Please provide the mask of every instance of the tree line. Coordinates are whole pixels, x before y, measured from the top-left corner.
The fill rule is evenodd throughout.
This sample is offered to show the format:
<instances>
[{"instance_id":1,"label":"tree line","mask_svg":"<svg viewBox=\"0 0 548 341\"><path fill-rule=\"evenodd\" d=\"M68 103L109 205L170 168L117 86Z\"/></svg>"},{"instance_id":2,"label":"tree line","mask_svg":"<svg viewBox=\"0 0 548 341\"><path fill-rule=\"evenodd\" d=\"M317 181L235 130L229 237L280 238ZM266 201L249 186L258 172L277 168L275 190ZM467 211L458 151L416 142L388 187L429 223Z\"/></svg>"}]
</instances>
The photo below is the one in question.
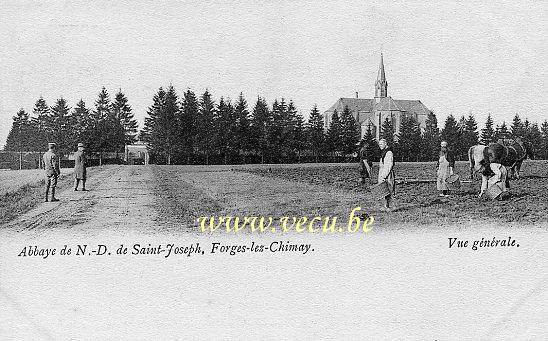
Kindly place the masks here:
<instances>
[{"instance_id":1,"label":"tree line","mask_svg":"<svg viewBox=\"0 0 548 341\"><path fill-rule=\"evenodd\" d=\"M324 118L315 104L306 121L292 101L287 102L284 98L274 100L270 106L264 98L259 97L250 108L242 92L234 102L222 96L216 103L208 90L198 96L188 88L180 99L172 85L166 89L160 88L153 98L153 104L148 110L141 136L149 148L152 162L171 164L291 163L298 162L342 162L355 160L356 153L364 144L373 160L380 156L373 125L368 127L360 141L361 129L348 106L332 115L328 129L324 129ZM534 144L537 157L548 158L548 122L544 122L541 127L527 119L523 120L516 114L509 129L504 121L497 127L489 114L484 129L478 130L478 125L472 113L457 120L452 114L448 116L442 129L438 128L438 122L435 114L431 111L426 117L423 130L414 115L405 115L401 118L400 129L396 134L392 119L386 118L381 126L380 134L394 150L397 159L401 161L433 161L438 159L440 142L444 140L448 142L456 158L460 160L466 160L469 147L480 143L488 144L502 138L522 137Z\"/></svg>"},{"instance_id":2,"label":"tree line","mask_svg":"<svg viewBox=\"0 0 548 341\"><path fill-rule=\"evenodd\" d=\"M250 106L241 92L235 101L225 97L215 101L208 89L199 96L188 88L180 97L172 85L165 88L161 87L153 97L142 130L137 135L137 124L126 96L119 90L112 102L104 86L99 93L93 109L88 109L81 99L72 110L63 98L58 99L53 107L49 107L41 96L35 104L32 117L22 109L13 117L13 124L7 140L5 150L14 151L43 151L48 141L55 141L63 156L76 149L76 143L83 142L93 153L122 152L125 144L133 144L138 138L146 143L153 163L164 164L222 164L255 163L336 162L353 160L360 147L365 145L371 158L376 159L380 156L373 125L367 127L364 136L360 139L361 128L348 107L333 113L328 129L324 129L324 118L315 104L306 121L291 100L276 99L270 104L260 96ZM440 130L435 113L429 112L422 128L414 115L404 115L401 119L399 131L396 135L392 119L386 118L380 127L380 135L393 147L397 161L437 161L440 142L444 140L448 142L457 159L466 160L469 146L480 143L488 144L502 138L521 137L533 143L536 157L548 159L548 121L544 121L541 126L515 115L509 127L503 122L497 125L489 114L481 131L472 113L458 119L449 114Z\"/></svg>"},{"instance_id":3,"label":"tree line","mask_svg":"<svg viewBox=\"0 0 548 341\"><path fill-rule=\"evenodd\" d=\"M192 90L186 90L180 99L172 85L166 89L160 88L153 98L152 105L148 110L140 137L148 146L152 162L171 164L223 164L246 163L285 163L319 161L324 161L327 154L337 152L340 143L345 147L344 152L352 153L359 138L359 127L349 111L341 120L340 130L324 133L323 117L315 105L306 121L293 102L282 98L269 105L264 98L258 97L251 108L241 92L234 102L222 96L217 103L208 90L198 96Z\"/></svg>"},{"instance_id":4,"label":"tree line","mask_svg":"<svg viewBox=\"0 0 548 341\"><path fill-rule=\"evenodd\" d=\"M19 110L13 118L12 127L8 135L4 151L29 152L44 151L47 147L48 142L55 142L61 156L65 156L76 149L77 143L84 143L87 149L101 158L104 153L110 152L123 153L125 145L134 143L137 137L138 125L126 96L120 89L112 102L106 89L103 87L100 92L93 108L88 108L81 98L71 110L64 98L57 99L54 105L50 107L42 97L37 100L31 115L23 109Z\"/></svg>"},{"instance_id":5,"label":"tree line","mask_svg":"<svg viewBox=\"0 0 548 341\"><path fill-rule=\"evenodd\" d=\"M433 161L438 159L440 142L447 141L457 160L468 160L468 150L471 146L479 144L488 145L499 140L519 137L532 143L536 158L548 159L548 123L546 119L540 126L536 123L531 123L527 118L523 120L516 113L509 128L504 121L496 126L490 113L483 128L478 131L478 125L472 113L466 117L462 115L458 121L452 114L447 117L441 130L439 129L436 115L432 112L426 116L424 129L420 128L419 122L412 116L403 116L400 125L400 131L396 135L392 120L386 118L382 124L380 136L386 139L388 143L394 150L396 159L403 161ZM375 158L379 157L379 151L371 127L368 128L361 142L366 145L370 155Z\"/></svg>"}]
</instances>

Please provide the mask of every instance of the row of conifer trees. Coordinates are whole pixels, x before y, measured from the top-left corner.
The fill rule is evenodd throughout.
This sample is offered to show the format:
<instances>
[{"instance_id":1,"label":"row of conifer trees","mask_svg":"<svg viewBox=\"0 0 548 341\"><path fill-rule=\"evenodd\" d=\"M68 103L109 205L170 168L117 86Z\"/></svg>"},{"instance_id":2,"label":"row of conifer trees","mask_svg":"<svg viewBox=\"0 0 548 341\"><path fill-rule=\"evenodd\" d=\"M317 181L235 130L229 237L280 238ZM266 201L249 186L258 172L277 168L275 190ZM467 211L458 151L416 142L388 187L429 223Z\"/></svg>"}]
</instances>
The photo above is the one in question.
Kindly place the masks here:
<instances>
[{"instance_id":1,"label":"row of conifer trees","mask_svg":"<svg viewBox=\"0 0 548 341\"><path fill-rule=\"evenodd\" d=\"M106 152L123 153L125 144L135 143L138 127L127 98L121 90L117 92L113 102L104 86L99 93L93 109L88 108L83 100L78 101L75 107L71 109L64 98L57 99L54 105L49 107L42 96L37 100L31 115L21 108L13 118L12 128L9 133L4 150L22 152L36 152L45 151L49 142L55 142L61 156L65 156L76 149L77 143L84 143L89 151L100 156Z\"/></svg>"},{"instance_id":2,"label":"row of conifer trees","mask_svg":"<svg viewBox=\"0 0 548 341\"><path fill-rule=\"evenodd\" d=\"M323 118L316 105L312 109L307 121L291 101L287 102L284 98L274 100L270 106L264 98L258 97L251 109L242 93L235 101L222 97L216 103L207 89L200 97L190 90L186 91L180 100L173 86L169 86L166 90L160 88L153 98L153 103L148 111L141 137L149 147L152 159L159 163L223 163L270 163L313 162L324 161L328 159L342 159L343 155L354 153L359 138L359 128L349 111L342 114L336 134L325 134Z\"/></svg>"},{"instance_id":3,"label":"row of conifer trees","mask_svg":"<svg viewBox=\"0 0 548 341\"><path fill-rule=\"evenodd\" d=\"M148 109L143 129L137 135L137 124L127 98L120 89L112 102L104 87L90 110L81 99L72 110L63 98L58 99L53 107L49 107L41 96L37 101L31 115L22 109L15 115L5 148L10 151L43 151L48 141L55 141L62 155L67 155L80 142L85 143L89 152L99 155L108 152L122 153L125 146L139 139L146 143L153 163L168 164L210 164L327 162L352 160L360 145L366 145L369 153L375 160L379 155L373 126L368 126L360 142L360 129L348 107L333 114L328 129L324 129L324 118L315 104L306 120L293 103L282 98L269 105L265 99L260 97L250 106L241 92L235 101L222 97L216 102L208 90L199 96L187 88L180 98L173 86L157 90ZM548 124L546 120L540 125L515 115L509 128L504 121L496 126L490 114L480 131L473 115L463 116L458 120L450 114L440 130L435 113L429 113L423 130L413 116L403 116L398 134L394 130L394 119L386 118L382 124L380 134L393 148L397 159L401 161L431 161L437 159L440 140L446 140L458 159L466 160L468 147L479 143L488 144L502 138L521 137L533 143L537 157L548 158Z\"/></svg>"},{"instance_id":4,"label":"row of conifer trees","mask_svg":"<svg viewBox=\"0 0 548 341\"><path fill-rule=\"evenodd\" d=\"M320 162L351 161L361 145L367 145L368 153L377 159L380 153L376 141L375 127L369 126L360 141L360 128L348 107L341 112L334 112L328 129L324 129L324 120L316 105L311 110L306 121L292 101L276 99L270 106L264 98L259 97L251 107L241 93L235 101L222 97L216 103L208 90L198 96L188 89L180 99L175 89L171 85L165 90L161 87L153 98L153 104L149 109L141 135L157 163L197 163L206 164ZM478 131L478 125L473 114L456 119L452 114L448 116L441 130L438 126L437 116L432 112L426 118L424 130L420 128L419 123L413 116L402 117L399 133L395 132L393 119L385 118L379 135L388 141L400 161L437 161L440 141L447 141L458 159L465 160L470 146L480 143L488 144L502 138L522 137L533 143L537 157L548 158L548 122L544 121L540 127L527 119L523 120L516 114L509 128L504 121L497 126L489 114L484 127Z\"/></svg>"},{"instance_id":5,"label":"row of conifer trees","mask_svg":"<svg viewBox=\"0 0 548 341\"><path fill-rule=\"evenodd\" d=\"M539 158L548 159L548 121L544 120L540 126L536 123L531 123L527 118L523 120L516 113L509 128L505 122L496 125L490 113L487 118L483 128L478 131L478 125L472 113L467 116L462 115L458 121L453 115L449 115L444 122L443 128L439 129L435 113L429 113L426 119L424 129L420 129L417 121L412 117L402 117L399 134L395 134L392 122L386 119L382 125L381 136L387 140L389 144L393 146L397 159L404 161L430 161L437 160L441 140L447 141L458 160L466 160L468 149L472 146L478 144L487 145L500 139L514 138L519 137L532 143L535 157ZM362 141L367 144L371 153L377 156L378 150L372 131L367 130Z\"/></svg>"}]
</instances>

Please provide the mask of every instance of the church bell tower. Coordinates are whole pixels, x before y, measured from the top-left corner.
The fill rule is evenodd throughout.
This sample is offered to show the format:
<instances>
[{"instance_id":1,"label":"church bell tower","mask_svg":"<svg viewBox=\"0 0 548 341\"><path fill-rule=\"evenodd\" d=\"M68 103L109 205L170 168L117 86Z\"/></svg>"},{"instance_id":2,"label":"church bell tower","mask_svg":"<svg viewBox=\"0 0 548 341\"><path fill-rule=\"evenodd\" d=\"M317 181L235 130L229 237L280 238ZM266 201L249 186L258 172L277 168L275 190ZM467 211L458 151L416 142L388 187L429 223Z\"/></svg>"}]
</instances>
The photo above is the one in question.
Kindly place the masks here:
<instances>
[{"instance_id":1,"label":"church bell tower","mask_svg":"<svg viewBox=\"0 0 548 341\"><path fill-rule=\"evenodd\" d=\"M381 58L378 73L377 79L375 85L375 97L377 103L381 98L383 98L387 97L387 82L385 77L385 73L382 52L381 54Z\"/></svg>"}]
</instances>

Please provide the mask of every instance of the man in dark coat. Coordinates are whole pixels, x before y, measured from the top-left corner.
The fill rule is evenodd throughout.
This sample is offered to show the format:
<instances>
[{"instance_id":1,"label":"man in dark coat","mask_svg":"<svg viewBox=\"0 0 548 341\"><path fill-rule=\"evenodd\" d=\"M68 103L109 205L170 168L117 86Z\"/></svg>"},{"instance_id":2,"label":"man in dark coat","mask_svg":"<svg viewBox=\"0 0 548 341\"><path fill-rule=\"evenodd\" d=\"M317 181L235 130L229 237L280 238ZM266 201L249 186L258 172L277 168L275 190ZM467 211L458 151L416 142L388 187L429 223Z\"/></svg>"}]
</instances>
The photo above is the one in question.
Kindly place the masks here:
<instances>
[{"instance_id":1,"label":"man in dark coat","mask_svg":"<svg viewBox=\"0 0 548 341\"><path fill-rule=\"evenodd\" d=\"M48 143L48 150L43 156L44 168L46 172L46 189L45 202L48 202L49 191L51 187L51 201L54 202L59 201L55 196L55 192L58 178L60 174L59 158L56 153L56 143Z\"/></svg>"},{"instance_id":2,"label":"man in dark coat","mask_svg":"<svg viewBox=\"0 0 548 341\"><path fill-rule=\"evenodd\" d=\"M75 185L74 190L77 191L80 180L82 181L82 191L87 191L85 187L86 181L86 158L84 152L84 144L79 142L78 147L78 151L74 154L75 160L74 174L75 178Z\"/></svg>"}]
</instances>

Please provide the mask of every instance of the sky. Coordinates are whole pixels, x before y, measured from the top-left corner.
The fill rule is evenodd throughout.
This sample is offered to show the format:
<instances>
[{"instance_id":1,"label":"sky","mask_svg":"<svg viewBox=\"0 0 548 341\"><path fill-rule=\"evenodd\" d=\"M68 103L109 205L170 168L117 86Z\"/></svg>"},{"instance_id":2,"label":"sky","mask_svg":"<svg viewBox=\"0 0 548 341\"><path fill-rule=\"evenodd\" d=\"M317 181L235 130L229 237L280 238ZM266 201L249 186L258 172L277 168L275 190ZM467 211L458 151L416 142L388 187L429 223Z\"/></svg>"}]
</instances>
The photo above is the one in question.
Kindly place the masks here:
<instances>
[{"instance_id":1,"label":"sky","mask_svg":"<svg viewBox=\"0 0 548 341\"><path fill-rule=\"evenodd\" d=\"M441 126L447 115L475 115L481 128L489 112L497 123L509 122L516 113L540 123L548 118L548 1L494 3L473 1L456 4L452 2L275 1L118 1L0 1L0 125L0 147L4 145L13 117L20 108L30 112L41 95L51 107L60 96L73 108L80 98L91 108L102 86L113 96L120 89L125 93L141 126L153 96L159 88L172 84L180 95L188 88L201 95L208 88L217 102L221 96L235 100L241 91L251 106L259 95L271 103L277 98L291 99L306 118L315 103L323 113L340 97L354 97L356 90L361 98L372 98L381 52L383 52L389 95L396 99L419 99L437 114Z\"/></svg>"}]
</instances>

